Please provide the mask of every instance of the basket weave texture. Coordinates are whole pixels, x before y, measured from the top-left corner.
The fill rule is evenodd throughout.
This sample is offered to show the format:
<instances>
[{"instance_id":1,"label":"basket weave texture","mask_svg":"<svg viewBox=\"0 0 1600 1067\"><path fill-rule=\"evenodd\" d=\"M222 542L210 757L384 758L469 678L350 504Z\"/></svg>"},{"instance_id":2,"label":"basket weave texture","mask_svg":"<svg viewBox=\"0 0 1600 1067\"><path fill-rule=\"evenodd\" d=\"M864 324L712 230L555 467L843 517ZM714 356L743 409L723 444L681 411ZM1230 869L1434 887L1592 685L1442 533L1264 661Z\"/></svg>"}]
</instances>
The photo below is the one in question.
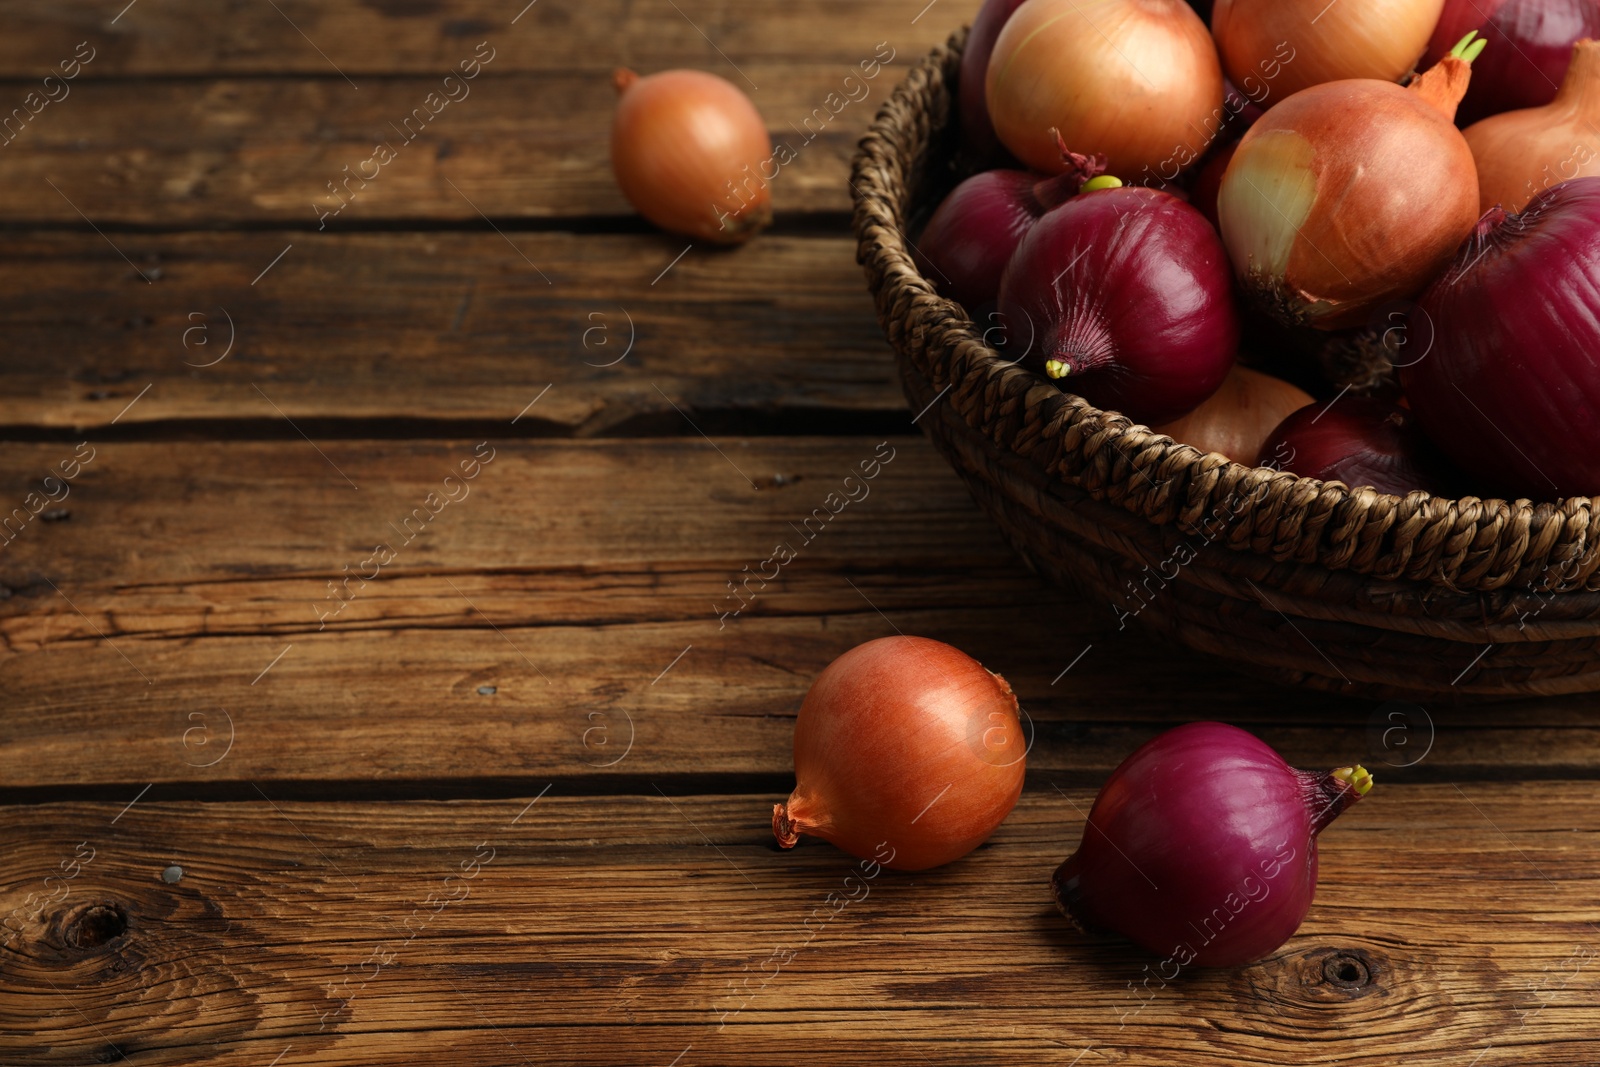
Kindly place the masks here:
<instances>
[{"instance_id":1,"label":"basket weave texture","mask_svg":"<svg viewBox=\"0 0 1600 1067\"><path fill-rule=\"evenodd\" d=\"M1367 696L1439 699L1586 692L1600 689L1600 549L1595 536L1595 498L1569 498L1555 503L1438 497L1420 491L1401 497L1237 463L1184 445L1067 393L994 351L960 305L939 296L912 261L907 223L950 183L955 146L953 109L964 29L921 61L880 109L852 164L857 251L918 422L1033 568L1051 581L1076 587L1114 629L1136 622L1187 646L1281 680Z\"/></svg>"}]
</instances>

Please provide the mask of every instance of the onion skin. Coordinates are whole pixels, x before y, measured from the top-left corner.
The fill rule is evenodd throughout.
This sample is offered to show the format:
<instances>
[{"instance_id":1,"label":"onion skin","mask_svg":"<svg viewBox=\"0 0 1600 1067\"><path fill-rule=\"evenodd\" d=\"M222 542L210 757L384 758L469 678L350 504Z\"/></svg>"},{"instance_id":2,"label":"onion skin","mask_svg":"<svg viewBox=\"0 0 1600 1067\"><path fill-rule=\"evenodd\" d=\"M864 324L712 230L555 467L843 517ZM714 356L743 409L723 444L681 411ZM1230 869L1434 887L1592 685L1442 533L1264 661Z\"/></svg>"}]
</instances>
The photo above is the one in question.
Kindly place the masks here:
<instances>
[{"instance_id":1,"label":"onion skin","mask_svg":"<svg viewBox=\"0 0 1600 1067\"><path fill-rule=\"evenodd\" d=\"M1213 229L1194 208L1167 193L1136 186L1082 193L1046 215L1024 236L1002 278L998 307L1008 338L1026 348L1020 359L1064 389L1147 425L1169 421L1189 412L1218 389L1233 363L1240 330L1225 253Z\"/></svg>"},{"instance_id":2,"label":"onion skin","mask_svg":"<svg viewBox=\"0 0 1600 1067\"><path fill-rule=\"evenodd\" d=\"M724 79L698 70L671 70L643 77L619 69L613 79L620 96L613 124L611 144L612 168L620 189L639 213L663 229L715 243L736 244L745 241L771 222L770 177L762 171L780 163L759 113L746 95Z\"/></svg>"},{"instance_id":3,"label":"onion skin","mask_svg":"<svg viewBox=\"0 0 1600 1067\"><path fill-rule=\"evenodd\" d=\"M973 159L979 163L1002 160L1008 155L995 132L989 116L985 89L987 72L994 45L1005 23L1024 0L985 0L973 21L963 53L959 70L958 101L962 142Z\"/></svg>"},{"instance_id":4,"label":"onion skin","mask_svg":"<svg viewBox=\"0 0 1600 1067\"><path fill-rule=\"evenodd\" d=\"M1254 466L1266 440L1289 414L1313 402L1311 396L1290 383L1240 365L1234 365L1219 389L1194 410L1176 421L1153 427L1153 431L1209 453L1218 453L1238 463Z\"/></svg>"},{"instance_id":5,"label":"onion skin","mask_svg":"<svg viewBox=\"0 0 1600 1067\"><path fill-rule=\"evenodd\" d=\"M801 832L824 838L852 855L898 870L923 870L959 859L987 840L1014 807L1022 791L1026 747L1015 697L1006 682L954 647L927 638L898 636L866 642L839 657L816 678L796 718L794 748L797 786L786 803L773 806L773 829L780 846L792 848ZM885 861L880 847L886 842L893 856Z\"/></svg>"},{"instance_id":6,"label":"onion skin","mask_svg":"<svg viewBox=\"0 0 1600 1067\"><path fill-rule=\"evenodd\" d=\"M1291 413L1269 436L1260 449L1259 461L1301 476L1340 482L1353 489L1365 487L1400 497L1417 490L1438 493L1447 482L1446 466L1410 411L1374 397L1343 396L1330 403L1312 403Z\"/></svg>"},{"instance_id":7,"label":"onion skin","mask_svg":"<svg viewBox=\"0 0 1600 1067\"><path fill-rule=\"evenodd\" d=\"M1371 788L1371 777L1359 766L1317 775L1293 769L1267 745L1245 731L1220 723L1198 721L1167 731L1140 747L1113 772L1094 802L1079 848L1056 870L1051 883L1059 907L1081 930L1117 932L1176 966L1231 966L1261 959L1291 938L1311 907L1317 876L1316 835Z\"/></svg>"},{"instance_id":8,"label":"onion skin","mask_svg":"<svg viewBox=\"0 0 1600 1067\"><path fill-rule=\"evenodd\" d=\"M989 114L998 139L1029 168L1053 174L1063 170L1052 128L1078 151L1105 154L1110 173L1124 176L1159 170L1165 165L1177 172L1198 159L1223 120L1223 81L1220 65L1204 24L1184 0L1028 0L1008 19L994 47L985 80Z\"/></svg>"},{"instance_id":9,"label":"onion skin","mask_svg":"<svg viewBox=\"0 0 1600 1067\"><path fill-rule=\"evenodd\" d=\"M1485 211L1498 205L1509 213L1520 212L1537 193L1571 178L1600 175L1600 74L1600 43L1585 39L1576 44L1562 86L1554 100L1544 106L1493 115L1468 127L1462 134L1474 154L1479 182L1480 210Z\"/></svg>"},{"instance_id":10,"label":"onion skin","mask_svg":"<svg viewBox=\"0 0 1600 1067\"><path fill-rule=\"evenodd\" d=\"M1235 84L1244 85L1246 78L1262 79L1275 61L1280 64L1270 82L1275 102L1317 84L1350 79L1373 79L1394 83L1410 72L1426 48L1445 0L1342 0L1330 5L1327 0L1217 0L1210 20L1225 72ZM1285 61L1284 48L1292 58Z\"/></svg>"},{"instance_id":11,"label":"onion skin","mask_svg":"<svg viewBox=\"0 0 1600 1067\"><path fill-rule=\"evenodd\" d=\"M1600 37L1600 5L1593 0L1447 0L1426 54L1425 63L1444 55L1469 30L1479 30L1489 43L1483 55L1474 62L1474 78L1460 109L1463 123L1471 123L1493 114L1544 105L1554 98L1567 70L1573 43L1582 38Z\"/></svg>"},{"instance_id":12,"label":"onion skin","mask_svg":"<svg viewBox=\"0 0 1600 1067\"><path fill-rule=\"evenodd\" d=\"M983 172L961 182L935 209L913 250L913 257L924 277L934 282L940 293L961 303L971 313L996 300L1001 277L1017 245L1042 215L1075 195L1083 182L1103 171L1103 159L1093 160L1062 151L1074 164L1068 172L1052 177L1021 171L1000 169Z\"/></svg>"},{"instance_id":13,"label":"onion skin","mask_svg":"<svg viewBox=\"0 0 1600 1067\"><path fill-rule=\"evenodd\" d=\"M1260 306L1285 322L1329 330L1364 324L1373 308L1417 293L1448 263L1477 220L1478 187L1471 149L1428 91L1437 79L1409 89L1376 80L1351 80L1313 86L1275 105L1244 135L1223 178L1217 208L1222 236L1245 289ZM1452 86L1464 86L1465 64L1449 57L1433 70L1452 76Z\"/></svg>"},{"instance_id":14,"label":"onion skin","mask_svg":"<svg viewBox=\"0 0 1600 1067\"><path fill-rule=\"evenodd\" d=\"M1600 178L1586 177L1559 184L1537 196L1520 215L1508 216L1492 208L1450 268L1421 296L1409 319L1409 333L1432 340L1428 355L1401 369L1401 379L1420 423L1448 457L1487 486L1536 500L1600 494L1600 299L1595 280L1600 277Z\"/></svg>"}]
</instances>

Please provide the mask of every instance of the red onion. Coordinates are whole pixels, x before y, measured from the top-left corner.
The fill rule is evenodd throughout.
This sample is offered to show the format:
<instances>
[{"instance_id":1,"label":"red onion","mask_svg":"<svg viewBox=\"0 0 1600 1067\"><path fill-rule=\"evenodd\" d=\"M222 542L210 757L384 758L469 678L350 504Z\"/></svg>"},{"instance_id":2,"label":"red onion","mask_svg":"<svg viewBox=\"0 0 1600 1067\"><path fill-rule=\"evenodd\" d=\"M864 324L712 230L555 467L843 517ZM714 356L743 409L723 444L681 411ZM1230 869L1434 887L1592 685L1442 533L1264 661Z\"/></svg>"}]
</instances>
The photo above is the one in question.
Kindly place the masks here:
<instances>
[{"instance_id":1,"label":"red onion","mask_svg":"<svg viewBox=\"0 0 1600 1067\"><path fill-rule=\"evenodd\" d=\"M1428 354L1401 370L1401 380L1423 427L1456 464L1507 491L1537 499L1600 494L1600 261L1600 178L1588 177L1561 183L1536 196L1519 216L1495 208L1486 213L1452 265L1426 291L1410 315L1408 331L1413 338L1432 338Z\"/></svg>"},{"instance_id":2,"label":"red onion","mask_svg":"<svg viewBox=\"0 0 1600 1067\"><path fill-rule=\"evenodd\" d=\"M840 656L817 677L802 704L795 726L794 753L797 786L786 803L773 806L773 832L782 848L794 847L801 832L821 837L860 859L871 858L897 870L921 870L958 859L985 841L1013 809L1022 791L1027 743L1020 724L1017 700L1004 679L953 647L927 638L899 636L869 641Z\"/></svg>"},{"instance_id":3,"label":"red onion","mask_svg":"<svg viewBox=\"0 0 1600 1067\"><path fill-rule=\"evenodd\" d=\"M1409 410L1366 396L1342 396L1333 401L1312 403L1290 414L1265 441L1257 461L1303 476L1342 483L1354 489L1364 486L1400 497L1417 489L1438 493L1446 483L1445 465Z\"/></svg>"},{"instance_id":4,"label":"red onion","mask_svg":"<svg viewBox=\"0 0 1600 1067\"><path fill-rule=\"evenodd\" d=\"M962 142L979 163L1011 158L996 134L988 112L985 83L990 57L1004 24L1024 0L985 0L973 22L961 59L958 82L958 104Z\"/></svg>"},{"instance_id":5,"label":"red onion","mask_svg":"<svg viewBox=\"0 0 1600 1067\"><path fill-rule=\"evenodd\" d=\"M1543 105L1554 98L1569 64L1572 46L1578 39L1600 37L1600 4L1593 0L1447 0L1420 69L1442 57L1464 33L1478 29L1490 45L1473 67L1472 83L1459 109L1462 126L1491 114Z\"/></svg>"},{"instance_id":6,"label":"red onion","mask_svg":"<svg viewBox=\"0 0 1600 1067\"><path fill-rule=\"evenodd\" d=\"M991 170L973 176L960 183L936 208L913 250L913 257L924 276L933 282L942 294L959 302L971 312L996 299L1001 276L1020 240L1041 216L1077 193L1081 185L1104 170L1104 156L1093 159L1068 152L1063 145L1063 157L1069 161L1069 171L1054 178L1019 170Z\"/></svg>"},{"instance_id":7,"label":"red onion","mask_svg":"<svg viewBox=\"0 0 1600 1067\"><path fill-rule=\"evenodd\" d=\"M1022 359L1062 387L1103 408L1119 411L1148 426L1170 421L1195 408L1219 387L1233 363L1239 332L1228 261L1216 232L1196 209L1167 193L1136 186L1084 192L1048 214L1026 234L1008 265L1000 287L999 310L1010 337L1033 339Z\"/></svg>"},{"instance_id":8,"label":"red onion","mask_svg":"<svg viewBox=\"0 0 1600 1067\"><path fill-rule=\"evenodd\" d=\"M1176 966L1230 966L1259 959L1282 945L1299 926L1311 906L1317 879L1316 835L1371 788L1371 775L1358 765L1319 775L1292 769L1274 750L1244 730L1216 722L1197 722L1171 729L1143 745L1114 771L1093 803L1079 848L1056 870L1051 883L1059 908L1083 930L1117 932Z\"/></svg>"}]
</instances>

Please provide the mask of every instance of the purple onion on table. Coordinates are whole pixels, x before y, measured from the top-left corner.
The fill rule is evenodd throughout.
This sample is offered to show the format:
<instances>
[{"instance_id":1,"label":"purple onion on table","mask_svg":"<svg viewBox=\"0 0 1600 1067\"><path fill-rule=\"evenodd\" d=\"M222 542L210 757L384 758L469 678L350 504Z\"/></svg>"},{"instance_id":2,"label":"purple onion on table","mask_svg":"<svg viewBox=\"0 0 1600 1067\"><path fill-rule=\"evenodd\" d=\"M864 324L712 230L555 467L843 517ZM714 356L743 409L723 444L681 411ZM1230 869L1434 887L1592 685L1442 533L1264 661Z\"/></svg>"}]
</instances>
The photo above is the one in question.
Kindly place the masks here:
<instances>
[{"instance_id":1,"label":"purple onion on table","mask_svg":"<svg viewBox=\"0 0 1600 1067\"><path fill-rule=\"evenodd\" d=\"M1021 240L1001 282L998 306L1010 343L1022 352L1021 359L1061 387L1102 408L1117 411L1149 426L1170 421L1194 409L1219 387L1233 364L1240 326L1233 300L1231 269L1217 233L1197 210L1168 193L1137 187L1089 189L1044 216Z\"/></svg>"},{"instance_id":2,"label":"purple onion on table","mask_svg":"<svg viewBox=\"0 0 1600 1067\"><path fill-rule=\"evenodd\" d=\"M1407 344L1429 345L1426 354L1401 370L1401 379L1421 426L1456 464L1502 490L1536 499L1600 494L1600 178L1580 178L1554 186L1534 199L1521 214L1509 215L1496 207L1485 214L1451 266L1423 294L1409 318Z\"/></svg>"},{"instance_id":3,"label":"purple onion on table","mask_svg":"<svg viewBox=\"0 0 1600 1067\"><path fill-rule=\"evenodd\" d=\"M1176 965L1231 966L1265 957L1291 937L1310 910L1318 876L1317 837L1330 823L1371 789L1372 776L1359 765L1317 774L1293 769L1269 746L1244 730L1216 722L1195 722L1169 730L1141 746L1114 771L1094 801L1079 848L1055 871L1051 885L1059 908L1082 930L1115 932Z\"/></svg>"}]
</instances>

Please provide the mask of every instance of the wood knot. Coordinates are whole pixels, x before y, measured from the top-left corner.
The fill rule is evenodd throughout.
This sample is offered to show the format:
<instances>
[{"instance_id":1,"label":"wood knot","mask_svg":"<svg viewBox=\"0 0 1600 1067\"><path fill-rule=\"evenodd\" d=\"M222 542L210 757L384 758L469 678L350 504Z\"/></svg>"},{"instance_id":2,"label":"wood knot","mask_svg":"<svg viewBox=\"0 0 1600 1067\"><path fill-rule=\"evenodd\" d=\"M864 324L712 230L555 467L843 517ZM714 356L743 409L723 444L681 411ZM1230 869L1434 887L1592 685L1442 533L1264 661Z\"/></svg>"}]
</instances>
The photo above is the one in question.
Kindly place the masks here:
<instances>
[{"instance_id":1,"label":"wood knot","mask_svg":"<svg viewBox=\"0 0 1600 1067\"><path fill-rule=\"evenodd\" d=\"M1375 991L1386 970L1383 962L1369 950L1358 948L1323 948L1306 955L1300 970L1301 983L1311 991L1326 997L1354 998Z\"/></svg>"},{"instance_id":2,"label":"wood knot","mask_svg":"<svg viewBox=\"0 0 1600 1067\"><path fill-rule=\"evenodd\" d=\"M107 944L124 934L128 928L128 916L121 904L101 902L82 906L67 915L62 925L62 941L67 947L88 951Z\"/></svg>"},{"instance_id":3,"label":"wood knot","mask_svg":"<svg viewBox=\"0 0 1600 1067\"><path fill-rule=\"evenodd\" d=\"M1366 985L1371 981L1371 972L1364 960L1352 953L1342 952L1326 957L1323 963L1323 976L1326 981L1336 985L1358 987Z\"/></svg>"}]
</instances>

